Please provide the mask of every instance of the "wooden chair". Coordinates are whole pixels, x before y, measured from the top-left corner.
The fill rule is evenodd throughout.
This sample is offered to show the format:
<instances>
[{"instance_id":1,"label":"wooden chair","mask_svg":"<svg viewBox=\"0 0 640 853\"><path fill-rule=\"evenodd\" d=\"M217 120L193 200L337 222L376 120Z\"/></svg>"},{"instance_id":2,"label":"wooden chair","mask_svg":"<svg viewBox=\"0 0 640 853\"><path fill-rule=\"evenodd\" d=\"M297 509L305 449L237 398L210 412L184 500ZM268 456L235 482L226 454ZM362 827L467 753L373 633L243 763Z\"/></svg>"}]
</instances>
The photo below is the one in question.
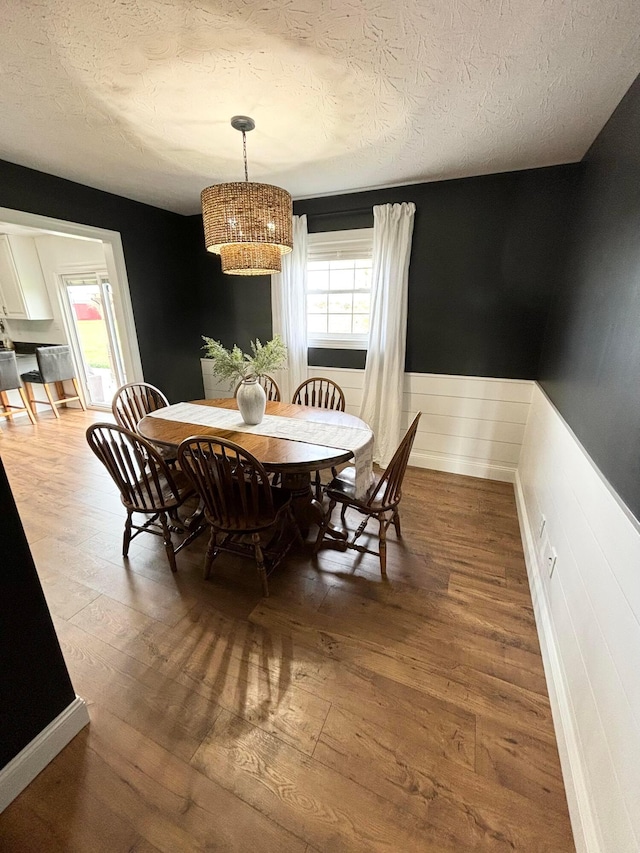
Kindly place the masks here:
<instances>
[{"instance_id":1,"label":"wooden chair","mask_svg":"<svg viewBox=\"0 0 640 853\"><path fill-rule=\"evenodd\" d=\"M65 405L69 402L78 401L82 409L86 411L86 406L80 392L76 377L76 372L68 345L37 347L35 352L39 370L30 371L21 375L21 379L24 383L29 402L35 415L37 415L36 405L39 403L50 406L56 418L59 418L58 406ZM48 400L36 400L33 393L33 384L43 385ZM74 390L73 396L67 394L63 383L68 380L72 382ZM55 385L59 399L53 399L50 385Z\"/></svg>"},{"instance_id":2,"label":"wooden chair","mask_svg":"<svg viewBox=\"0 0 640 853\"><path fill-rule=\"evenodd\" d=\"M194 492L192 485L180 471L172 471L154 447L148 442L133 432L117 425L98 422L87 429L86 436L90 447L106 468L119 490L122 502L127 511L123 542L123 556L127 558L130 543L139 533L145 531L162 537L170 567L173 573L177 570L175 555L193 540L202 528L190 532L178 547L174 547L169 524L183 532L188 532L178 516L178 510ZM150 517L143 525L133 524L133 513L140 513Z\"/></svg>"},{"instance_id":3,"label":"wooden chair","mask_svg":"<svg viewBox=\"0 0 640 853\"><path fill-rule=\"evenodd\" d=\"M291 402L295 404L313 407L345 411L345 396L339 385L331 379L319 377L313 377L301 383L294 393Z\"/></svg>"},{"instance_id":4,"label":"wooden chair","mask_svg":"<svg viewBox=\"0 0 640 853\"><path fill-rule=\"evenodd\" d=\"M37 423L19 377L15 353L12 351L0 352L0 407L0 417L7 417L11 422L15 413L26 412L32 423ZM9 402L7 391L18 390L24 406L18 406Z\"/></svg>"},{"instance_id":5,"label":"wooden chair","mask_svg":"<svg viewBox=\"0 0 640 853\"><path fill-rule=\"evenodd\" d=\"M401 537L399 506L402 494L402 484L421 415L419 411L384 473L378 476L364 499L358 500L355 496L355 469L352 465L345 469L325 489L330 501L328 511L321 524L315 546L316 553L330 524L333 511L337 503L342 503L341 517L344 525L346 509L351 508L362 514L364 518L351 539L346 539L346 547L365 553L376 555L380 560L381 574L386 577L386 531L393 522L398 538ZM377 519L379 526L379 551L370 550L357 542L371 518Z\"/></svg>"},{"instance_id":6,"label":"wooden chair","mask_svg":"<svg viewBox=\"0 0 640 853\"><path fill-rule=\"evenodd\" d=\"M291 402L295 404L319 408L331 409L339 411L345 411L345 396L339 385L331 379L319 377L313 377L302 382L295 391ZM317 470L314 477L316 499L320 500L322 493L321 471ZM334 479L337 475L337 469L331 468Z\"/></svg>"},{"instance_id":7,"label":"wooden chair","mask_svg":"<svg viewBox=\"0 0 640 853\"><path fill-rule=\"evenodd\" d=\"M138 422L147 414L170 405L165 395L156 387L148 383L141 382L126 384L117 389L112 401L112 412L117 423L124 428L138 434ZM156 450L168 464L174 464L176 460L176 452L173 448L169 448L159 445L154 445Z\"/></svg>"},{"instance_id":8,"label":"wooden chair","mask_svg":"<svg viewBox=\"0 0 640 853\"><path fill-rule=\"evenodd\" d=\"M146 414L168 406L169 402L163 393L153 385L143 382L126 384L117 389L112 402L112 411L117 423L124 428L136 433L138 423Z\"/></svg>"},{"instance_id":9,"label":"wooden chair","mask_svg":"<svg viewBox=\"0 0 640 853\"><path fill-rule=\"evenodd\" d=\"M264 374L257 379L264 389L266 394L267 401L281 402L281 394L280 389L275 379L267 374ZM238 383L234 391L234 398L236 395L241 383Z\"/></svg>"},{"instance_id":10,"label":"wooden chair","mask_svg":"<svg viewBox=\"0 0 640 853\"><path fill-rule=\"evenodd\" d=\"M213 561L222 550L255 558L264 596L269 594L267 577L283 559L294 539L301 539L291 508L290 494L270 486L267 473L259 460L241 447L227 440L195 436L182 441L178 449L178 461L181 469L191 481L203 502L205 519L211 527L211 534L205 558L204 577L209 577ZM266 545L262 543L261 534L266 537ZM287 538L287 527L293 535Z\"/></svg>"}]
</instances>

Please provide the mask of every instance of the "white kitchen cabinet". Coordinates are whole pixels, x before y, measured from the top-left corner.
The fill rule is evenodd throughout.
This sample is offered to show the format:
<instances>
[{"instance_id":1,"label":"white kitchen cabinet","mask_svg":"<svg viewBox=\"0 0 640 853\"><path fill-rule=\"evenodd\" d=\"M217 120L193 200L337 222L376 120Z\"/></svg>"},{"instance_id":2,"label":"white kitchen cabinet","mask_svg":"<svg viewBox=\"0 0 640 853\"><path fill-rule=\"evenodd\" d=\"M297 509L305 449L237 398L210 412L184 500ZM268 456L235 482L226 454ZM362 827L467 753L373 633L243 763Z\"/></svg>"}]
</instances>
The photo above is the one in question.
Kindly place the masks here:
<instances>
[{"instance_id":1,"label":"white kitchen cabinet","mask_svg":"<svg viewBox=\"0 0 640 853\"><path fill-rule=\"evenodd\" d=\"M3 316L9 319L34 320L53 319L53 314L34 238L18 235L0 235L0 310Z\"/></svg>"}]
</instances>

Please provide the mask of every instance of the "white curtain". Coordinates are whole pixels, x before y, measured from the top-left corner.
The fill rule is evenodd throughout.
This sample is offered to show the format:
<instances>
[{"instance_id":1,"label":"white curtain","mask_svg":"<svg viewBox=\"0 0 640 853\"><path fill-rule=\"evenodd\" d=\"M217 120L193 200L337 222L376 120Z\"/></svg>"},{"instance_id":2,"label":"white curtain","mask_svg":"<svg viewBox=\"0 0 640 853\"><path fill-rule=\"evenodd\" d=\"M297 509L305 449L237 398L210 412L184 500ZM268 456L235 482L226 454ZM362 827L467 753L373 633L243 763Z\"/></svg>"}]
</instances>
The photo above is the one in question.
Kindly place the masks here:
<instances>
[{"instance_id":1,"label":"white curtain","mask_svg":"<svg viewBox=\"0 0 640 853\"><path fill-rule=\"evenodd\" d=\"M364 377L364 392L359 416L370 425L375 435L374 461L384 467L389 463L400 441L406 343L408 277L415 209L415 203L373 206L374 218L371 310L369 340Z\"/></svg>"},{"instance_id":2,"label":"white curtain","mask_svg":"<svg viewBox=\"0 0 640 853\"><path fill-rule=\"evenodd\" d=\"M282 257L282 272L271 277L273 333L281 336L288 349L288 369L277 372L276 378L281 388L283 402L290 402L293 394L299 384L307 378L307 323L306 302L307 280L307 250L308 236L306 215L293 217L293 251Z\"/></svg>"}]
</instances>

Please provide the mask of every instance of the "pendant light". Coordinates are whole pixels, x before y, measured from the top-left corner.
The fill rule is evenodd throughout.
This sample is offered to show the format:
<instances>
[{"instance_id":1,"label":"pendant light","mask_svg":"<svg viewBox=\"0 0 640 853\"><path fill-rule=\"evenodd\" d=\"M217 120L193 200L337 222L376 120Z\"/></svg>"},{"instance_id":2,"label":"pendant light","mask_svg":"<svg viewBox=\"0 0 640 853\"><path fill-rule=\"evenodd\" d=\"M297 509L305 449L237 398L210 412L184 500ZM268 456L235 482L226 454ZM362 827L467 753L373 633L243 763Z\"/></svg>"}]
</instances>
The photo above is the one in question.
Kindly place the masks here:
<instances>
[{"instance_id":1,"label":"pendant light","mask_svg":"<svg viewBox=\"0 0 640 853\"><path fill-rule=\"evenodd\" d=\"M221 255L222 269L224 273L236 275L263 275L281 271L281 256L292 251L292 198L287 191L273 185L249 182L246 146L246 133L255 128L255 122L248 116L234 116L231 120L232 127L242 132L245 181L219 184L205 188L201 195L206 250Z\"/></svg>"}]
</instances>

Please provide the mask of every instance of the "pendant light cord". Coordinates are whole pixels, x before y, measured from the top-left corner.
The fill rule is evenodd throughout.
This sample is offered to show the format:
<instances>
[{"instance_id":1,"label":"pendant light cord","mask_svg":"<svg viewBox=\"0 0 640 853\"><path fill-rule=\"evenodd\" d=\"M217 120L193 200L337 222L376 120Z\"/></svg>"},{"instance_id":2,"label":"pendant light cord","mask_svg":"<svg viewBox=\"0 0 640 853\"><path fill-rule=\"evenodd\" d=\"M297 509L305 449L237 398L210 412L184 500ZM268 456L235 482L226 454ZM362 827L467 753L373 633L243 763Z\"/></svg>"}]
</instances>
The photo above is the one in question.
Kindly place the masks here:
<instances>
[{"instance_id":1,"label":"pendant light cord","mask_svg":"<svg viewBox=\"0 0 640 853\"><path fill-rule=\"evenodd\" d=\"M245 169L245 181L248 182L248 166L247 161L246 138L246 133L243 129L242 133L243 145L244 171Z\"/></svg>"}]
</instances>

